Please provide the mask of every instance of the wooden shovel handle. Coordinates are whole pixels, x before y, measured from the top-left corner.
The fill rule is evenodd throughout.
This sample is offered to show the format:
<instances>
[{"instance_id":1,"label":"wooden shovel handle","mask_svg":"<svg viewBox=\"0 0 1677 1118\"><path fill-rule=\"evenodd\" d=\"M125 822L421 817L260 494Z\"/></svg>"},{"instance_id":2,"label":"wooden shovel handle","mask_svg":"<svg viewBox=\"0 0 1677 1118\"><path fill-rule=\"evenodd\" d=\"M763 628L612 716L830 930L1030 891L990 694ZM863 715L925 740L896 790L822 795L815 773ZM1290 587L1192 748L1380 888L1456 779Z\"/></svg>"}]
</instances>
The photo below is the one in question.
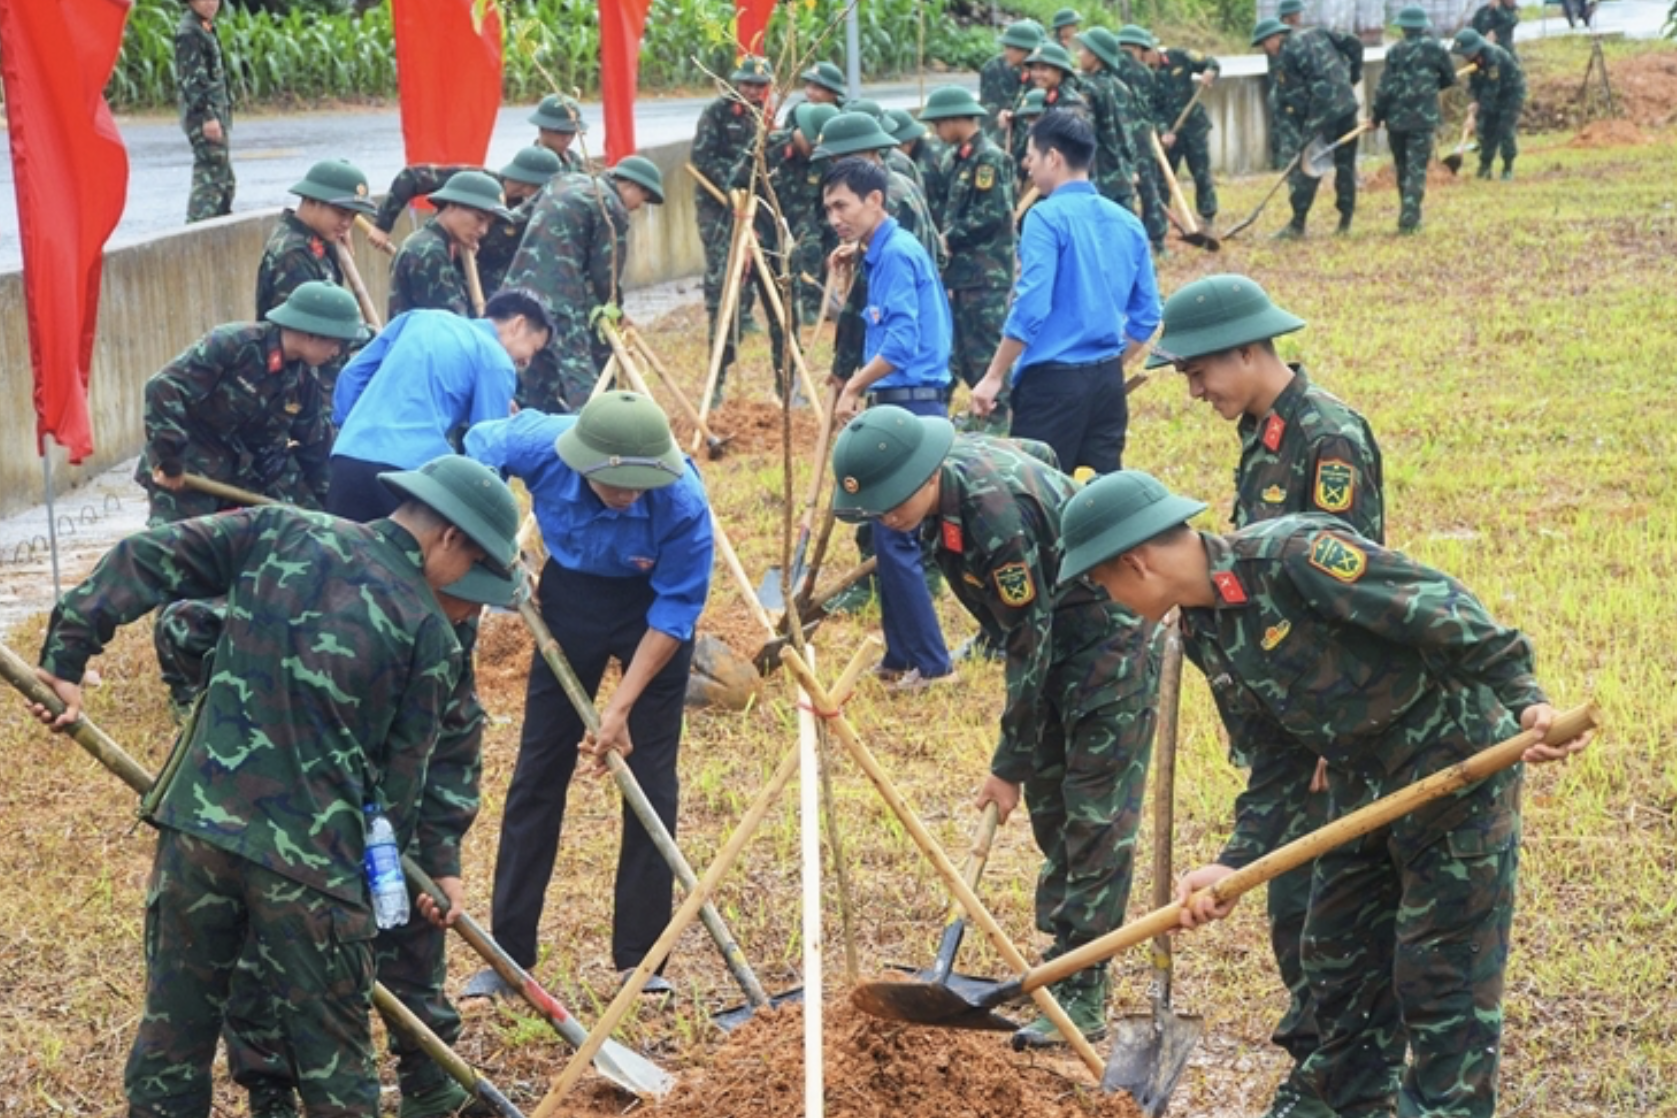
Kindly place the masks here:
<instances>
[{"instance_id":1,"label":"wooden shovel handle","mask_svg":"<svg viewBox=\"0 0 1677 1118\"><path fill-rule=\"evenodd\" d=\"M1159 140L1156 132L1150 131L1148 137L1152 150L1169 189L1172 199L1182 215L1186 234L1191 236L1198 233L1198 229L1176 176L1170 165L1168 158Z\"/></svg>"},{"instance_id":2,"label":"wooden shovel handle","mask_svg":"<svg viewBox=\"0 0 1677 1118\"><path fill-rule=\"evenodd\" d=\"M1206 83L1202 80L1196 80L1196 89L1189 101L1181 111L1168 131L1173 136L1180 131L1192 110L1202 97L1207 87Z\"/></svg>"},{"instance_id":3,"label":"wooden shovel handle","mask_svg":"<svg viewBox=\"0 0 1677 1118\"><path fill-rule=\"evenodd\" d=\"M189 488L244 506L261 506L281 503L271 498L196 474L188 472L181 475L183 482Z\"/></svg>"},{"instance_id":4,"label":"wooden shovel handle","mask_svg":"<svg viewBox=\"0 0 1677 1118\"><path fill-rule=\"evenodd\" d=\"M461 253L468 293L474 316L482 317L485 311L486 301L477 262L476 250L465 248Z\"/></svg>"},{"instance_id":5,"label":"wooden shovel handle","mask_svg":"<svg viewBox=\"0 0 1677 1118\"><path fill-rule=\"evenodd\" d=\"M383 233L364 215L358 214L354 220L355 226L361 229L364 234L369 235L375 232ZM382 252L389 256L395 256L397 252L396 247L390 243L386 235L386 239L371 242Z\"/></svg>"},{"instance_id":6,"label":"wooden shovel handle","mask_svg":"<svg viewBox=\"0 0 1677 1118\"><path fill-rule=\"evenodd\" d=\"M357 301L366 324L375 332L383 331L383 323L356 264L353 252L348 244L335 244L337 258L343 275Z\"/></svg>"}]
</instances>

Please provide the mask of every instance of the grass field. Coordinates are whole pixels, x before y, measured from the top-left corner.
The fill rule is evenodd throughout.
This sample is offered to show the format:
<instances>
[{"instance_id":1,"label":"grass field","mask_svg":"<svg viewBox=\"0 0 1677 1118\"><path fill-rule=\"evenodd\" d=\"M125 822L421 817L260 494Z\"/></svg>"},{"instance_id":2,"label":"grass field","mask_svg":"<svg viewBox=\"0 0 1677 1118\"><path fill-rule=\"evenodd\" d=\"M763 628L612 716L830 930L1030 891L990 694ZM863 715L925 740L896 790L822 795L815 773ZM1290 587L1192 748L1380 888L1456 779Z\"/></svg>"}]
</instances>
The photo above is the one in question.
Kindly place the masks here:
<instances>
[{"instance_id":1,"label":"grass field","mask_svg":"<svg viewBox=\"0 0 1677 1118\"><path fill-rule=\"evenodd\" d=\"M1331 199L1323 192L1310 240L1282 246L1264 238L1284 221L1284 199L1218 257L1176 248L1160 268L1165 292L1212 271L1244 270L1311 325L1281 348L1371 419L1386 458L1389 542L1466 580L1500 617L1530 633L1556 705L1598 700L1609 726L1581 760L1528 773L1520 901L1508 987L1502 1112L1509 1115L1677 1115L1677 906L1670 883L1677 868L1677 527L1677 314L1677 137L1664 130L1639 146L1575 147L1564 133L1527 136L1514 183L1458 181L1431 190L1422 237L1395 238L1397 198L1389 188L1364 195L1353 237L1331 238ZM0 1114L118 1114L121 1068L140 1013L142 900L152 838L132 823L133 797L77 751L36 731L12 702L0 728L6 772L0 807ZM1284 1065L1265 1040L1281 1004L1259 904L1248 902L1227 923L1179 942L1177 1003L1206 1017L1208 1034L1176 1097L1178 1114L1256 1114ZM905 699L865 684L847 711L949 851L963 851L1003 694L1000 668L963 666L960 685ZM839 757L832 773L855 892L858 944L865 971L890 962L929 963L946 905L934 875L853 765ZM619 805L609 785L578 782L550 898L538 977L591 1021L615 989L606 946ZM684 744L681 837L690 862L702 869L797 733L785 676L772 677L747 713L693 715ZM781 471L760 341L714 425L752 433L723 464L701 464L714 501L754 576L779 559ZM1167 371L1136 393L1126 462L1213 503L1202 526L1220 526L1230 498L1237 439ZM795 799L771 815L719 897L719 906L770 990L796 984L800 957ZM471 905L485 920L499 818L516 748L526 647L505 617L486 633L481 669L490 712L482 814L466 845ZM1191 670L1184 681L1176 865L1197 865L1219 849L1239 787L1204 682ZM624 1035L676 1070L704 1065L719 1042L706 1013L739 998L701 930L691 929L668 969L681 994L667 1010L643 1012ZM100 665L106 683L90 695L90 715L152 766L164 753L170 728L144 625L130 628ZM461 1050L517 1101L531 1107L565 1057L543 1024L508 1008L474 1011ZM1034 852L1022 818L1003 829L980 895L1028 952ZM701 313L685 308L647 330L654 348L696 389L703 363ZM750 652L757 640L736 591L719 571L705 625ZM816 638L825 674L833 674L878 619L829 621ZM1146 959L1141 951L1117 961L1113 1013L1145 1012ZM1224 225L1256 205L1267 179L1227 183ZM996 955L972 933L960 968L1000 971ZM1146 910L1150 840L1143 837L1130 912ZM951 645L973 628L947 595L939 607ZM841 959L836 896L824 906L831 968ZM28 656L39 647L40 620L7 637ZM459 943L449 965L456 984L480 965ZM222 1083L219 1113L245 1114L243 1096ZM588 1097L602 1113L625 1109L595 1089ZM835 540L835 570L853 554L842 531Z\"/></svg>"}]
</instances>

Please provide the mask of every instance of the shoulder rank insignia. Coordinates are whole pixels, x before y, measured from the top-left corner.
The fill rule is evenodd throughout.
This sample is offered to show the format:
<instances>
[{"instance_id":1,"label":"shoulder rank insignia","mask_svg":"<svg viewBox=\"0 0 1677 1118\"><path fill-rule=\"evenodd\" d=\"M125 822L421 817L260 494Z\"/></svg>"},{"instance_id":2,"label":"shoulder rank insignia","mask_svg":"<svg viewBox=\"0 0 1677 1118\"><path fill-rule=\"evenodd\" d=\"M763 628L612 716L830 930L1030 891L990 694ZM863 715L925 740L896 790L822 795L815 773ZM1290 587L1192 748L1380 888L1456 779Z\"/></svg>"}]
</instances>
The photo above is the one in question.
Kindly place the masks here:
<instances>
[{"instance_id":1,"label":"shoulder rank insignia","mask_svg":"<svg viewBox=\"0 0 1677 1118\"><path fill-rule=\"evenodd\" d=\"M1212 580L1219 594L1225 603L1233 605L1242 605L1247 603L1248 599L1245 589L1236 575L1231 571L1219 571L1212 574Z\"/></svg>"},{"instance_id":2,"label":"shoulder rank insignia","mask_svg":"<svg viewBox=\"0 0 1677 1118\"><path fill-rule=\"evenodd\" d=\"M1278 450L1284 434L1286 423L1278 414L1271 414L1266 422L1262 437L1262 444L1273 453Z\"/></svg>"},{"instance_id":3,"label":"shoulder rank insignia","mask_svg":"<svg viewBox=\"0 0 1677 1118\"><path fill-rule=\"evenodd\" d=\"M984 165L977 168L974 181L975 187L981 191L988 191L995 185L995 168L990 165Z\"/></svg>"},{"instance_id":4,"label":"shoulder rank insignia","mask_svg":"<svg viewBox=\"0 0 1677 1118\"><path fill-rule=\"evenodd\" d=\"M1014 608L1026 606L1036 598L1036 591L1029 567L1021 561L1004 565L993 572L993 578L999 595L1004 604Z\"/></svg>"},{"instance_id":5,"label":"shoulder rank insignia","mask_svg":"<svg viewBox=\"0 0 1677 1118\"><path fill-rule=\"evenodd\" d=\"M317 259L324 258L326 251L326 247L323 241L318 237L310 237L309 248L312 255Z\"/></svg>"},{"instance_id":6,"label":"shoulder rank insignia","mask_svg":"<svg viewBox=\"0 0 1677 1118\"><path fill-rule=\"evenodd\" d=\"M1347 584L1357 582L1365 572L1367 563L1366 553L1354 545L1325 531L1313 541L1309 558L1310 565Z\"/></svg>"},{"instance_id":7,"label":"shoulder rank insignia","mask_svg":"<svg viewBox=\"0 0 1677 1118\"><path fill-rule=\"evenodd\" d=\"M1261 495L1264 502L1270 504L1279 504L1284 502L1285 498L1285 491L1278 485L1271 485L1262 491Z\"/></svg>"},{"instance_id":8,"label":"shoulder rank insignia","mask_svg":"<svg viewBox=\"0 0 1677 1118\"><path fill-rule=\"evenodd\" d=\"M959 553L964 553L964 543L961 526L958 522L945 520L941 524L941 541L944 548L952 552Z\"/></svg>"},{"instance_id":9,"label":"shoulder rank insignia","mask_svg":"<svg viewBox=\"0 0 1677 1118\"><path fill-rule=\"evenodd\" d=\"M270 373L277 373L281 371L284 366L284 358L282 350L277 347L269 351L267 362L267 368Z\"/></svg>"},{"instance_id":10,"label":"shoulder rank insignia","mask_svg":"<svg viewBox=\"0 0 1677 1118\"><path fill-rule=\"evenodd\" d=\"M1338 459L1322 459L1317 465L1314 495L1315 504L1324 511L1338 513L1348 510L1353 502L1355 470L1348 462Z\"/></svg>"},{"instance_id":11,"label":"shoulder rank insignia","mask_svg":"<svg viewBox=\"0 0 1677 1118\"><path fill-rule=\"evenodd\" d=\"M1276 647L1289 635L1291 628L1290 621L1284 619L1277 624L1267 628L1261 642L1262 647L1264 651L1271 651Z\"/></svg>"},{"instance_id":12,"label":"shoulder rank insignia","mask_svg":"<svg viewBox=\"0 0 1677 1118\"><path fill-rule=\"evenodd\" d=\"M958 159L965 160L970 156L972 151L972 144L968 142L963 144L959 150Z\"/></svg>"}]
</instances>

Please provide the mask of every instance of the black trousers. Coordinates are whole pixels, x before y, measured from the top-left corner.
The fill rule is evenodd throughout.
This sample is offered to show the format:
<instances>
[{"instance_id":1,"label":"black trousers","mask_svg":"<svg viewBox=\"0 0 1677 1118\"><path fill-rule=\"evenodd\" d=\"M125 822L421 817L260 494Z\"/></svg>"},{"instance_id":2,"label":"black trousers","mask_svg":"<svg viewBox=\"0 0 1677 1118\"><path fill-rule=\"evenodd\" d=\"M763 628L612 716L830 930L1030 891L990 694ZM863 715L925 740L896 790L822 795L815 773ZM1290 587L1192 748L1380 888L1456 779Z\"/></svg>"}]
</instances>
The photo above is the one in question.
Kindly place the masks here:
<instances>
[{"instance_id":1,"label":"black trousers","mask_svg":"<svg viewBox=\"0 0 1677 1118\"><path fill-rule=\"evenodd\" d=\"M1010 432L1013 437L1034 439L1049 444L1058 456L1060 469L1069 475L1082 465L1102 474L1120 471L1127 430L1127 401L1121 357L1115 356L1102 362L1075 366L1052 363L1034 365L1021 370L1012 395L1013 416Z\"/></svg>"},{"instance_id":2,"label":"black trousers","mask_svg":"<svg viewBox=\"0 0 1677 1118\"><path fill-rule=\"evenodd\" d=\"M494 876L492 923L495 937L519 965L531 967L537 959L537 933L559 843L568 789L577 761L584 725L539 652L532 661L519 753L506 801ZM645 615L655 596L647 579L606 578L567 570L550 560L544 568L539 588L542 615L589 696L594 696L611 657L627 666L647 630ZM677 757L693 643L689 639L647 687L632 710L628 725L634 747L626 762L671 835L676 831L679 788ZM667 925L672 912L673 872L625 801L623 809L623 837L617 866L612 943L613 966L620 971L638 965Z\"/></svg>"},{"instance_id":3,"label":"black trousers","mask_svg":"<svg viewBox=\"0 0 1677 1118\"><path fill-rule=\"evenodd\" d=\"M378 473L398 471L401 467L344 456L335 455L330 460L330 487L326 503L326 512L362 524L389 516L402 501L378 479Z\"/></svg>"}]
</instances>

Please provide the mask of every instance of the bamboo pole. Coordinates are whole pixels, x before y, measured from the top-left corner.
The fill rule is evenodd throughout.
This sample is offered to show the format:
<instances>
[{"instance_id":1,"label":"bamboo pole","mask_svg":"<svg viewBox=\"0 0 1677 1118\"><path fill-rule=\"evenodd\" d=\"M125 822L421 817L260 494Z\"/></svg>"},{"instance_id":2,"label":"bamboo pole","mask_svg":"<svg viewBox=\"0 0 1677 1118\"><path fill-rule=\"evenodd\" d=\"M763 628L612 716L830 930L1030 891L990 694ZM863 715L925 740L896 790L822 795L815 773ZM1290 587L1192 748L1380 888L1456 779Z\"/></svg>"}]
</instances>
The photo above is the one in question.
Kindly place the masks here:
<instances>
[{"instance_id":1,"label":"bamboo pole","mask_svg":"<svg viewBox=\"0 0 1677 1118\"><path fill-rule=\"evenodd\" d=\"M354 255L349 246L341 243L334 246L341 270L360 307L363 318L373 331L377 332L383 330L383 322L356 265Z\"/></svg>"}]
</instances>

